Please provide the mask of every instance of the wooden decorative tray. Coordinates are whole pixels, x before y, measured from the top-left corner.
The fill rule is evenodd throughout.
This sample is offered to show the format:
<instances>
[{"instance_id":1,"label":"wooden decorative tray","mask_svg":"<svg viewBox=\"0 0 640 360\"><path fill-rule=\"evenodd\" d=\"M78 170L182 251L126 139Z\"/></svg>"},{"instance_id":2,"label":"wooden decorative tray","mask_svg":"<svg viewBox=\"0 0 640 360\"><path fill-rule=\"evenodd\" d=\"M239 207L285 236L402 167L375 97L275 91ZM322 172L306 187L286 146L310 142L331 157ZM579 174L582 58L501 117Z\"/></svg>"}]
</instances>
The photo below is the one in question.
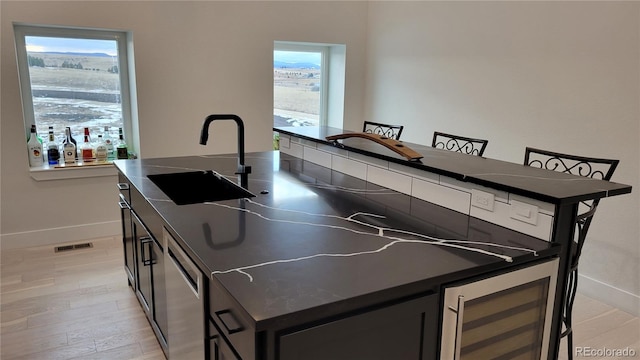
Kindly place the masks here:
<instances>
[{"instance_id":1,"label":"wooden decorative tray","mask_svg":"<svg viewBox=\"0 0 640 360\"><path fill-rule=\"evenodd\" d=\"M410 161L416 161L424 157L423 156L405 145L401 142L391 138L380 135L361 132L350 132L326 137L327 141L332 141L336 144L340 144L336 140L357 137L367 139L382 145L395 152L403 156Z\"/></svg>"}]
</instances>

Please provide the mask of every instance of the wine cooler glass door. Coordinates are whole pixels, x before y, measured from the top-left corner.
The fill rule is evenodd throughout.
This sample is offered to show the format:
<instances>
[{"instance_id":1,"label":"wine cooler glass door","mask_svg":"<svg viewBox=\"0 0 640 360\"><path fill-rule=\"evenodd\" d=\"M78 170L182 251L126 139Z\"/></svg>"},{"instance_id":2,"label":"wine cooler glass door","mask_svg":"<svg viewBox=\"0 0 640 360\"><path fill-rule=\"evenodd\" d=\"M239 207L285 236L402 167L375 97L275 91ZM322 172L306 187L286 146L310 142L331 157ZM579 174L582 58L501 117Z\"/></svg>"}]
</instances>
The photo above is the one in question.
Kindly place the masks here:
<instances>
[{"instance_id":1,"label":"wine cooler glass door","mask_svg":"<svg viewBox=\"0 0 640 360\"><path fill-rule=\"evenodd\" d=\"M558 259L485 279L446 288L445 295L441 349L441 360L506 359L538 360L547 358L548 346L557 274Z\"/></svg>"}]
</instances>

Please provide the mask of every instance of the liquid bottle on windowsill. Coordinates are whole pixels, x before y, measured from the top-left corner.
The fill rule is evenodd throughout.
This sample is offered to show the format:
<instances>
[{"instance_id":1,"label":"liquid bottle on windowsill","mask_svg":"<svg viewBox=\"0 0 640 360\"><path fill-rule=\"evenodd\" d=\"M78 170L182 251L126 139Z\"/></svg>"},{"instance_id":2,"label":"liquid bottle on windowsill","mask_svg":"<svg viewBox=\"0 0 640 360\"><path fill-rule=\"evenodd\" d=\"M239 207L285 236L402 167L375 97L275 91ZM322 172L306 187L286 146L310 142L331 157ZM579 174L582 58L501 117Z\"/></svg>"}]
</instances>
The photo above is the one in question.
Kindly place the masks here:
<instances>
[{"instance_id":1,"label":"liquid bottle on windowsill","mask_svg":"<svg viewBox=\"0 0 640 360\"><path fill-rule=\"evenodd\" d=\"M78 144L74 137L72 135L71 128L66 126L65 131L65 138L63 142L63 149L66 144L66 143L70 141L74 146L75 155L75 162L77 162L79 157L77 151L78 153L79 148ZM68 130L68 138L66 134Z\"/></svg>"},{"instance_id":2,"label":"liquid bottle on windowsill","mask_svg":"<svg viewBox=\"0 0 640 360\"><path fill-rule=\"evenodd\" d=\"M107 160L107 148L106 144L103 139L102 135L98 135L98 139L95 145L95 157L97 162L106 162Z\"/></svg>"},{"instance_id":3,"label":"liquid bottle on windowsill","mask_svg":"<svg viewBox=\"0 0 640 360\"><path fill-rule=\"evenodd\" d=\"M105 125L104 129L104 133L103 138L105 142L107 150L107 161L111 161L116 159L116 152L115 148L114 143L110 135L109 127Z\"/></svg>"},{"instance_id":4,"label":"liquid bottle on windowsill","mask_svg":"<svg viewBox=\"0 0 640 360\"><path fill-rule=\"evenodd\" d=\"M53 127L50 127L49 130L47 146L47 154L48 164L52 166L59 164L60 156L59 145L55 138L53 131Z\"/></svg>"},{"instance_id":5,"label":"liquid bottle on windowsill","mask_svg":"<svg viewBox=\"0 0 640 360\"><path fill-rule=\"evenodd\" d=\"M66 138L63 144L64 159L64 163L68 165L75 164L77 160L76 161L77 156L75 140L71 136L71 131L69 126L65 130L65 134Z\"/></svg>"},{"instance_id":6,"label":"liquid bottle on windowsill","mask_svg":"<svg viewBox=\"0 0 640 360\"><path fill-rule=\"evenodd\" d=\"M128 150L126 142L124 140L123 132L122 128L119 128L119 138L116 146L117 158L118 159L128 159Z\"/></svg>"},{"instance_id":7,"label":"liquid bottle on windowsill","mask_svg":"<svg viewBox=\"0 0 640 360\"><path fill-rule=\"evenodd\" d=\"M93 145L90 140L89 129L85 127L84 130L84 141L81 146L81 154L83 163L90 163L94 161L95 159L94 150Z\"/></svg>"},{"instance_id":8,"label":"liquid bottle on windowsill","mask_svg":"<svg viewBox=\"0 0 640 360\"><path fill-rule=\"evenodd\" d=\"M27 142L29 153L29 163L31 167L35 167L42 166L44 162L43 157L43 147L37 136L36 129L35 125L31 127L30 133L30 137L28 143Z\"/></svg>"}]
</instances>

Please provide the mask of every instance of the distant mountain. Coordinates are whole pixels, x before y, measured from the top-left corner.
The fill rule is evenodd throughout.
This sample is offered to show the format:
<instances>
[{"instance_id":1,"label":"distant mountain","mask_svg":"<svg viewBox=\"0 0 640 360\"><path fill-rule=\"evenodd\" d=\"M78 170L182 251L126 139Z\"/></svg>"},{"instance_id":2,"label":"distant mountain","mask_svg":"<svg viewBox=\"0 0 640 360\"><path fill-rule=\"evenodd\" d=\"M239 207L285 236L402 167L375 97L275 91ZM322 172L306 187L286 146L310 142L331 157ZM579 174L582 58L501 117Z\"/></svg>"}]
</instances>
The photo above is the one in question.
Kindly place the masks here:
<instances>
[{"instance_id":1,"label":"distant mountain","mask_svg":"<svg viewBox=\"0 0 640 360\"><path fill-rule=\"evenodd\" d=\"M105 53L94 53L74 52L31 52L31 54L38 54L38 53L42 54L59 55L80 56L84 56L103 57L116 57Z\"/></svg>"},{"instance_id":2,"label":"distant mountain","mask_svg":"<svg viewBox=\"0 0 640 360\"><path fill-rule=\"evenodd\" d=\"M305 62L290 62L278 61L274 61L274 68L293 68L314 69L320 69L320 66L316 64Z\"/></svg>"}]
</instances>

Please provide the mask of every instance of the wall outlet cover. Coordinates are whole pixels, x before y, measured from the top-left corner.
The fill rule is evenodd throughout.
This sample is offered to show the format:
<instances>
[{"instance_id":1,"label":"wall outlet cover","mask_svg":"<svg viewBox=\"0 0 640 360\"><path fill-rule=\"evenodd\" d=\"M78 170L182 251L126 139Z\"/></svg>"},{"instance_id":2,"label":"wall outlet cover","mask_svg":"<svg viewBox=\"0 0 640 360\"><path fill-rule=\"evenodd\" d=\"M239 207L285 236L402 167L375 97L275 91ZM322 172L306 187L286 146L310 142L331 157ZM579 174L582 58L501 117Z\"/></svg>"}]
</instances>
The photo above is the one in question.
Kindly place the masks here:
<instances>
[{"instance_id":1,"label":"wall outlet cover","mask_svg":"<svg viewBox=\"0 0 640 360\"><path fill-rule=\"evenodd\" d=\"M492 193L482 191L474 189L472 189L471 194L471 205L475 207L481 208L490 211L494 212L495 195Z\"/></svg>"},{"instance_id":2,"label":"wall outlet cover","mask_svg":"<svg viewBox=\"0 0 640 360\"><path fill-rule=\"evenodd\" d=\"M517 220L534 225L537 225L537 221L538 215L539 210L537 206L513 200L510 203L510 217Z\"/></svg>"}]
</instances>

